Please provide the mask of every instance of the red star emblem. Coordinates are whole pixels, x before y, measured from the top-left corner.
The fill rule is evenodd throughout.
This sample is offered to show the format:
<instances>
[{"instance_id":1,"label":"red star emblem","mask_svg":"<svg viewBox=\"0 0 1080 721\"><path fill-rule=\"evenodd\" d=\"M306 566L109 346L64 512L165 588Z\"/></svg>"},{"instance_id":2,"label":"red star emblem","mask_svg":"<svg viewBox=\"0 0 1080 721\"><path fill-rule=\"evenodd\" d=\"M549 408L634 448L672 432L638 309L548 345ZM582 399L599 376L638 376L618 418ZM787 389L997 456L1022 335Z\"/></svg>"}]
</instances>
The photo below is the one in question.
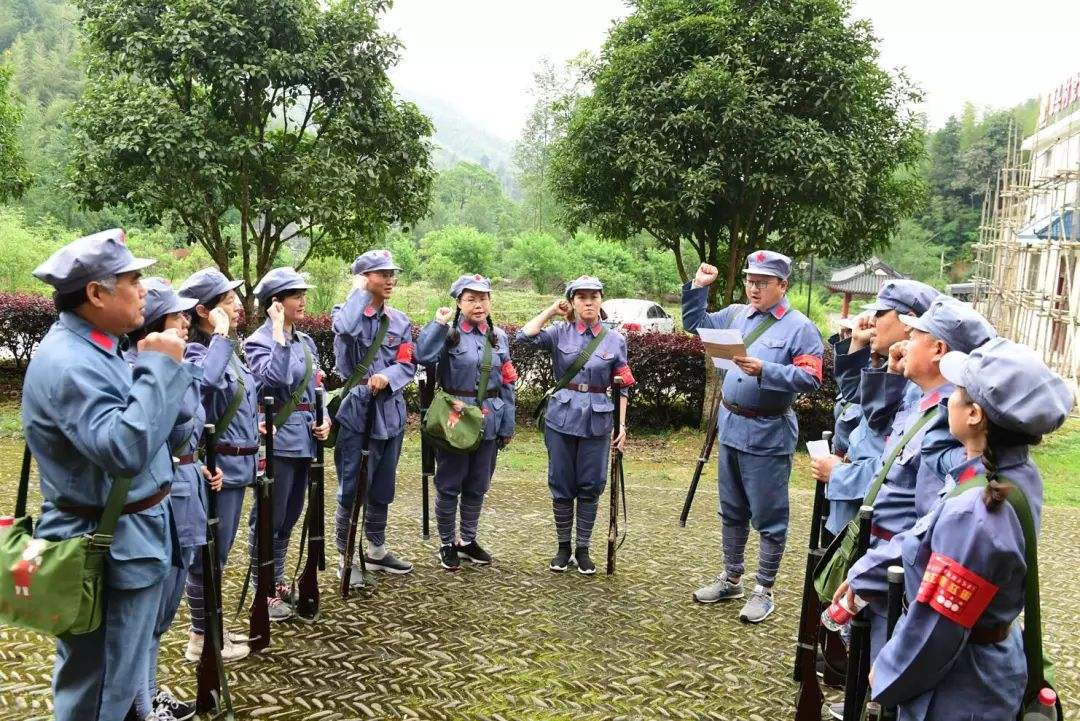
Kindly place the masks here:
<instances>
[{"instance_id":1,"label":"red star emblem","mask_svg":"<svg viewBox=\"0 0 1080 721\"><path fill-rule=\"evenodd\" d=\"M478 281L482 281L483 279L482 275L478 274L474 275L474 280Z\"/></svg>"},{"instance_id":2,"label":"red star emblem","mask_svg":"<svg viewBox=\"0 0 1080 721\"><path fill-rule=\"evenodd\" d=\"M764 252L759 252L756 256L756 260L759 262L764 262L766 258L766 257Z\"/></svg>"}]
</instances>

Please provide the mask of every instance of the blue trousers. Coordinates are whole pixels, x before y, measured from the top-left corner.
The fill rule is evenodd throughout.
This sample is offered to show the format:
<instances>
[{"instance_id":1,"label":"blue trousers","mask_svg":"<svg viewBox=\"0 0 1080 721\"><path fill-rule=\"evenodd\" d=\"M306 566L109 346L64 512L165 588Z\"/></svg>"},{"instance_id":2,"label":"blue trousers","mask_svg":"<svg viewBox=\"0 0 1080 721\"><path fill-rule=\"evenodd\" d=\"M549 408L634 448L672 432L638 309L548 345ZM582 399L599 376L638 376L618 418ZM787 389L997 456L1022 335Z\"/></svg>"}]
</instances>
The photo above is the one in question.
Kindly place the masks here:
<instances>
[{"instance_id":1,"label":"blue trousers","mask_svg":"<svg viewBox=\"0 0 1080 721\"><path fill-rule=\"evenodd\" d=\"M371 544L379 546L385 542L385 530L389 505L395 499L396 473L404 435L403 431L395 437L388 439L372 439L369 447L370 451L367 494L365 512L365 536ZM355 497L361 461L362 450L367 442L363 434L355 433L343 425L340 429L334 451L334 459L339 481L339 490L337 496L339 507L348 510L351 506ZM338 546L343 549L342 530L338 523Z\"/></svg>"},{"instance_id":2,"label":"blue trousers","mask_svg":"<svg viewBox=\"0 0 1080 721\"><path fill-rule=\"evenodd\" d=\"M219 567L224 567L237 534L246 487L223 487L217 494L219 524L217 528L217 551ZM190 567L187 582L187 592L189 607L191 614L191 629L202 635L204 631L204 617L202 552L196 554Z\"/></svg>"},{"instance_id":3,"label":"blue trousers","mask_svg":"<svg viewBox=\"0 0 1080 721\"><path fill-rule=\"evenodd\" d=\"M312 459L274 456L274 480L272 492L273 505L272 510L273 548L275 575L274 584L279 585L284 583L285 562L291 533L303 511L307 486L308 474ZM255 537L257 518L255 505L252 503L249 514L249 547L253 568L252 581L257 583L256 550Z\"/></svg>"},{"instance_id":4,"label":"blue trousers","mask_svg":"<svg viewBox=\"0 0 1080 721\"><path fill-rule=\"evenodd\" d=\"M437 522L440 540L443 544L450 544L454 542L458 499L461 498L461 541L465 544L475 540L479 517L485 495L489 488L498 451L496 439L482 441L479 447L471 453L465 454L436 449L437 463L434 484L438 495L435 504Z\"/></svg>"},{"instance_id":5,"label":"blue trousers","mask_svg":"<svg viewBox=\"0 0 1080 721\"><path fill-rule=\"evenodd\" d=\"M102 625L94 633L58 637L56 641L57 652L53 675L54 713L56 721L121 721L142 689L149 661L149 656L163 588L161 583L139 589L105 589Z\"/></svg>"},{"instance_id":6,"label":"blue trousers","mask_svg":"<svg viewBox=\"0 0 1080 721\"><path fill-rule=\"evenodd\" d=\"M172 567L162 583L162 593L149 654L149 663L147 667L147 677L140 694L140 698L136 708L144 716L152 711L152 699L158 692L157 671L161 636L170 628L174 620L184 593L188 572L198 548L180 548L182 565Z\"/></svg>"},{"instance_id":7,"label":"blue trousers","mask_svg":"<svg viewBox=\"0 0 1080 721\"><path fill-rule=\"evenodd\" d=\"M788 488L792 463L791 455L769 456L757 455L738 450L720 443L717 450L718 464L719 514L721 519L726 572L729 578L742 577L744 554L750 524L761 534L757 580L760 585L769 588L773 587L786 542L789 514Z\"/></svg>"},{"instance_id":8,"label":"blue trousers","mask_svg":"<svg viewBox=\"0 0 1080 721\"><path fill-rule=\"evenodd\" d=\"M548 453L548 483L553 499L557 501L570 501L576 498L587 501L595 501L599 499L606 485L611 439L609 435L583 437L565 434L545 426L544 438Z\"/></svg>"}]
</instances>

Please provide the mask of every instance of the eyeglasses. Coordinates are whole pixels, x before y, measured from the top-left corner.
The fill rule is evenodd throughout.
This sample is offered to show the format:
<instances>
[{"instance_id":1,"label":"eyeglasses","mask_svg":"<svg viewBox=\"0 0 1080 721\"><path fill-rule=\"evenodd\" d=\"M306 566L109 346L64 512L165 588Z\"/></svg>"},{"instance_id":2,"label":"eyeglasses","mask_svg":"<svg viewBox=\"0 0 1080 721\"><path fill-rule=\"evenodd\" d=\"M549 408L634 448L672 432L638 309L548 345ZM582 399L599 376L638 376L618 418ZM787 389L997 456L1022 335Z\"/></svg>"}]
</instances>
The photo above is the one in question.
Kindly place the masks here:
<instances>
[{"instance_id":1,"label":"eyeglasses","mask_svg":"<svg viewBox=\"0 0 1080 721\"><path fill-rule=\"evenodd\" d=\"M755 280L744 279L744 286L748 289L755 288L759 290L765 290L772 282L772 280L761 280L753 281Z\"/></svg>"}]
</instances>

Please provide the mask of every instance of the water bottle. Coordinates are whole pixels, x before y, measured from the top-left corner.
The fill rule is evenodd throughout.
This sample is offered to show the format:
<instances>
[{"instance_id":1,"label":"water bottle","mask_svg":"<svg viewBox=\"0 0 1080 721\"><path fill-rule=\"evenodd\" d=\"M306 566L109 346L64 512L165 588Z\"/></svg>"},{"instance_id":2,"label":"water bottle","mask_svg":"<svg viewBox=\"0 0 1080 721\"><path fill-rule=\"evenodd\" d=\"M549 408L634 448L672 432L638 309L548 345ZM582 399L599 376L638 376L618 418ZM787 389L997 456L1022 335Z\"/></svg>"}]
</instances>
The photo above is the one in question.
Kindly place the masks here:
<instances>
[{"instance_id":1,"label":"water bottle","mask_svg":"<svg viewBox=\"0 0 1080 721\"><path fill-rule=\"evenodd\" d=\"M1036 699L1028 708L1025 712L1023 718L1024 721L1044 721L1047 719L1058 721L1057 709L1056 708L1057 697L1055 691L1050 688L1046 687L1041 689Z\"/></svg>"},{"instance_id":2,"label":"water bottle","mask_svg":"<svg viewBox=\"0 0 1080 721\"><path fill-rule=\"evenodd\" d=\"M822 613L821 620L822 625L828 630L833 632L837 632L850 621L852 617L860 611L867 603L859 597L855 595L855 609L848 608L846 601L847 597L846 594L838 601L833 603Z\"/></svg>"}]
</instances>

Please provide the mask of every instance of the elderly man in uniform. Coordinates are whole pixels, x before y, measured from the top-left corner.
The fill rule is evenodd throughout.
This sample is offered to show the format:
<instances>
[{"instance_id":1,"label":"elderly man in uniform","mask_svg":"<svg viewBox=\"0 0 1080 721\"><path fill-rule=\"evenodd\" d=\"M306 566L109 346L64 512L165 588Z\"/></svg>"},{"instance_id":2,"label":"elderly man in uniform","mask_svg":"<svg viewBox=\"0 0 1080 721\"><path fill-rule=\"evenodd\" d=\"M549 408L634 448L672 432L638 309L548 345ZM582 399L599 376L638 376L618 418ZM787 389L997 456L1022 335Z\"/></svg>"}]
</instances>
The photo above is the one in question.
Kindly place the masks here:
<instances>
[{"instance_id":1,"label":"elderly man in uniform","mask_svg":"<svg viewBox=\"0 0 1080 721\"><path fill-rule=\"evenodd\" d=\"M43 507L34 535L54 541L81 536L94 531L113 482L129 476L131 486L106 560L103 622L94 633L58 637L53 679L54 711L57 721L118 721L128 714L145 674L164 578L173 561L175 533L168 498L173 465L166 441L178 417L184 395L199 371L181 360L185 343L174 332L151 333L138 343L139 355L133 366L121 357L122 337L142 325L146 292L139 282L140 272L155 261L133 257L125 245L124 231L116 229L78 239L57 251L32 274L54 287L58 318L42 342L28 367L23 388L22 416L27 444L39 464Z\"/></svg>"},{"instance_id":2,"label":"elderly man in uniform","mask_svg":"<svg viewBox=\"0 0 1080 721\"><path fill-rule=\"evenodd\" d=\"M740 619L757 624L774 612L773 588L786 542L789 513L788 485L798 432L797 419L791 406L797 394L815 391L822 383L823 347L821 336L811 321L789 305L786 296L792 259L778 253L763 250L750 253L744 272L748 305L734 304L714 313L706 313L707 289L718 277L717 267L702 263L693 282L684 286L682 302L683 326L692 333L696 328L739 329L747 337L763 326L764 330L747 348L747 356L734 358L738 370L727 371L723 387L723 402L718 417L718 476L725 571L713 583L695 592L693 598L702 604L743 597L741 579L744 569L744 554L751 523L760 535L759 559L755 590L740 612Z\"/></svg>"}]
</instances>

